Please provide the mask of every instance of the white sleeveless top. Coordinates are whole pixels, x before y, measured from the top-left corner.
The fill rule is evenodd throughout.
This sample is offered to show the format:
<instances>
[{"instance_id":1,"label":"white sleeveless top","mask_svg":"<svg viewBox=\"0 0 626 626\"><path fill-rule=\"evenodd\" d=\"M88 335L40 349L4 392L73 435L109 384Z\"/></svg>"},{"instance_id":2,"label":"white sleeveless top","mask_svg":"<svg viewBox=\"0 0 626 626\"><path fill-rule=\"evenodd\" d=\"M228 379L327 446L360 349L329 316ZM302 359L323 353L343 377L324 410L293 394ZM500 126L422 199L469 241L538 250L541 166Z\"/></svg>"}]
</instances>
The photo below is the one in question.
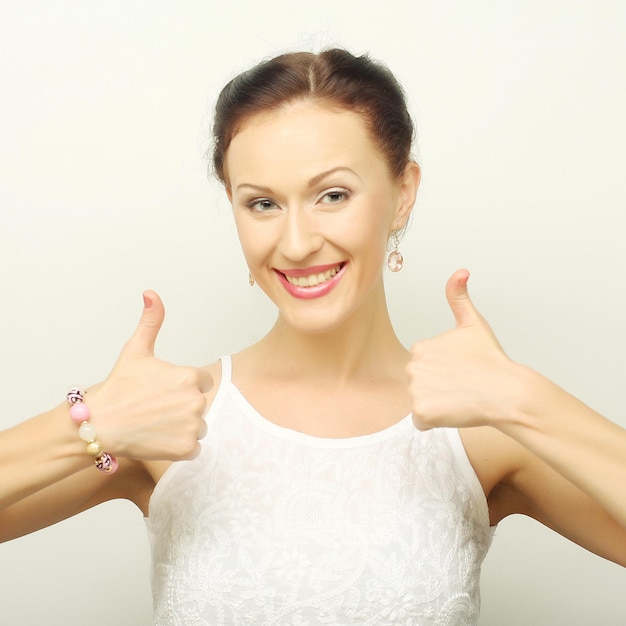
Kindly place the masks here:
<instances>
[{"instance_id":1,"label":"white sleeveless top","mask_svg":"<svg viewBox=\"0 0 626 626\"><path fill-rule=\"evenodd\" d=\"M457 430L442 429L420 432L414 428L410 416L382 431L370 435L341 439L317 438L278 426L260 416L231 381L230 356L222 359L222 381L207 417L208 432L198 459L173 464L154 489L150 504L150 517L146 520L152 551L152 578L156 626L277 625L296 626L364 624L453 626L475 624L479 614L479 570L492 538L485 495L466 455Z\"/></svg>"}]
</instances>

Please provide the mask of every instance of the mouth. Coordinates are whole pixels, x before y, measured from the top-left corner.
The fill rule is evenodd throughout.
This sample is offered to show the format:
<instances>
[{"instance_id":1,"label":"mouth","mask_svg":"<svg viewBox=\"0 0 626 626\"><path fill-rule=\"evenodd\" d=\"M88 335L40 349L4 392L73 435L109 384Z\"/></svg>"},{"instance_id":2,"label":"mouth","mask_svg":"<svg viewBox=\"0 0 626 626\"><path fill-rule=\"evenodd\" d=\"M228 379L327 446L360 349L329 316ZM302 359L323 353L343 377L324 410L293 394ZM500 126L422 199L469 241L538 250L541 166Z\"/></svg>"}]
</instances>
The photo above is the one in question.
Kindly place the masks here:
<instances>
[{"instance_id":1,"label":"mouth","mask_svg":"<svg viewBox=\"0 0 626 626\"><path fill-rule=\"evenodd\" d=\"M281 272L288 282L292 285L296 287L306 288L315 287L330 280L341 270L345 263L339 263L326 269L318 268L310 268L305 270L293 270L288 273ZM307 272L307 274L300 274L303 271Z\"/></svg>"},{"instance_id":2,"label":"mouth","mask_svg":"<svg viewBox=\"0 0 626 626\"><path fill-rule=\"evenodd\" d=\"M330 293L337 285L345 273L347 262L342 262L330 265L323 265L301 269L280 270L274 269L279 280L290 295L299 299L309 300L323 297Z\"/></svg>"}]
</instances>

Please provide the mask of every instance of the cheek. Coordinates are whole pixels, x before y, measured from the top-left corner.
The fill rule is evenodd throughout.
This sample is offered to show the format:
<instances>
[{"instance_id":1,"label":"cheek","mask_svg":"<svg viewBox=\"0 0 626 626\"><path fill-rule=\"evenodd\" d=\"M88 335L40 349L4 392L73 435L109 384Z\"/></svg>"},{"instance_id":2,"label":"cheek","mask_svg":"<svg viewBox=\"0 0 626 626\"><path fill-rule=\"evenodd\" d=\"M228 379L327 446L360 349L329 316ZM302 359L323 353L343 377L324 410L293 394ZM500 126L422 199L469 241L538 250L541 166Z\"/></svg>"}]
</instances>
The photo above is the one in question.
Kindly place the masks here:
<instances>
[{"instance_id":1,"label":"cheek","mask_svg":"<svg viewBox=\"0 0 626 626\"><path fill-rule=\"evenodd\" d=\"M235 218L235 225L242 250L245 257L249 264L256 255L255 250L255 238L253 235L252 229L245 224L245 220Z\"/></svg>"},{"instance_id":2,"label":"cheek","mask_svg":"<svg viewBox=\"0 0 626 626\"><path fill-rule=\"evenodd\" d=\"M247 263L250 269L261 264L271 255L275 245L275 231L267 224L261 224L245 215L235 218L235 225L242 250Z\"/></svg>"},{"instance_id":3,"label":"cheek","mask_svg":"<svg viewBox=\"0 0 626 626\"><path fill-rule=\"evenodd\" d=\"M353 231L352 235L356 243L368 250L372 256L384 256L387 248L389 233L392 229L393 217L389 195L381 193L371 197L368 202L359 213L359 218L353 225Z\"/></svg>"}]
</instances>

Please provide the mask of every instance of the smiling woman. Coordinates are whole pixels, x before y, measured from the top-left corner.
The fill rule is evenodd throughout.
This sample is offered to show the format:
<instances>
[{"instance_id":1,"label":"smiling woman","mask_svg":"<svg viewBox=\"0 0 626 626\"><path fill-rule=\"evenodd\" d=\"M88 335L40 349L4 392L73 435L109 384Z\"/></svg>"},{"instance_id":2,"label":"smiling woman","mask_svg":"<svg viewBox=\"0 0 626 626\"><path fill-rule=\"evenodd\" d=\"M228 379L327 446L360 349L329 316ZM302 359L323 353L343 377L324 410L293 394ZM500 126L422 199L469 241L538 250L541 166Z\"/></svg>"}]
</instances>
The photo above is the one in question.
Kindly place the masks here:
<instances>
[{"instance_id":1,"label":"smiling woman","mask_svg":"<svg viewBox=\"0 0 626 626\"><path fill-rule=\"evenodd\" d=\"M415 162L407 161L400 176L394 175L378 143L368 131L368 124L361 114L314 100L285 103L270 113L265 112L240 122L240 130L230 143L225 161L228 178L227 189L231 199L240 240L252 276L279 308L279 322L289 320L288 327L302 323L318 330L336 328L351 323L351 316L358 311L361 318L366 300L370 315L383 311L384 291L381 271L390 235L403 227L414 203L419 181L419 168Z\"/></svg>"},{"instance_id":2,"label":"smiling woman","mask_svg":"<svg viewBox=\"0 0 626 626\"><path fill-rule=\"evenodd\" d=\"M108 477L91 470L83 448L61 407L6 433L0 441L1 476L20 476L6 487L0 519L3 539L21 535L112 498L131 499L144 513L151 544L155 624L411 624L449 626L475 624L479 616L479 573L496 524L511 513L524 513L601 556L626 566L626 433L535 372L510 360L467 296L468 272L459 269L449 280L446 294L457 324L454 330L406 349L396 336L387 308L382 271L392 241L392 268L398 269L398 237L411 213L420 181L420 167L410 157L413 128L400 87L388 70L369 58L334 49L317 54L292 53L264 62L228 83L217 102L213 164L231 202L237 230L250 273L278 309L275 324L260 341L203 369L179 368L153 358L152 349L164 313L157 295L147 293L144 317L109 378L86 396L101 446L120 460L118 472ZM44 431L50 444L34 465L26 450L34 434Z\"/></svg>"}]
</instances>

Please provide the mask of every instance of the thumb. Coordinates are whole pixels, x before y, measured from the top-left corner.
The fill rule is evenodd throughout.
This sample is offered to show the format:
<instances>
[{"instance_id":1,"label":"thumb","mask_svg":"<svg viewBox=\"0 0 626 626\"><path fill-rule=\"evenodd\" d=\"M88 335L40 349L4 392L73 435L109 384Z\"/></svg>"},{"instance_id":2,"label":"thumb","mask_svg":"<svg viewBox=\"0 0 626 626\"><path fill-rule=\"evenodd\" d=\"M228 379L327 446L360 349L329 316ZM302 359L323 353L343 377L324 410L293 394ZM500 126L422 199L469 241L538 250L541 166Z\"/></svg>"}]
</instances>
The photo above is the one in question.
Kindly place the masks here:
<instances>
[{"instance_id":1,"label":"thumb","mask_svg":"<svg viewBox=\"0 0 626 626\"><path fill-rule=\"evenodd\" d=\"M446 297L455 318L457 328L474 325L481 317L475 308L468 294L467 285L470 275L468 270L464 269L459 269L449 279L446 285Z\"/></svg>"},{"instance_id":2,"label":"thumb","mask_svg":"<svg viewBox=\"0 0 626 626\"><path fill-rule=\"evenodd\" d=\"M131 351L136 354L146 356L153 356L156 339L164 319L165 313L163 304L157 293L148 289L143 294L144 306L138 326L127 344L125 352Z\"/></svg>"}]
</instances>

